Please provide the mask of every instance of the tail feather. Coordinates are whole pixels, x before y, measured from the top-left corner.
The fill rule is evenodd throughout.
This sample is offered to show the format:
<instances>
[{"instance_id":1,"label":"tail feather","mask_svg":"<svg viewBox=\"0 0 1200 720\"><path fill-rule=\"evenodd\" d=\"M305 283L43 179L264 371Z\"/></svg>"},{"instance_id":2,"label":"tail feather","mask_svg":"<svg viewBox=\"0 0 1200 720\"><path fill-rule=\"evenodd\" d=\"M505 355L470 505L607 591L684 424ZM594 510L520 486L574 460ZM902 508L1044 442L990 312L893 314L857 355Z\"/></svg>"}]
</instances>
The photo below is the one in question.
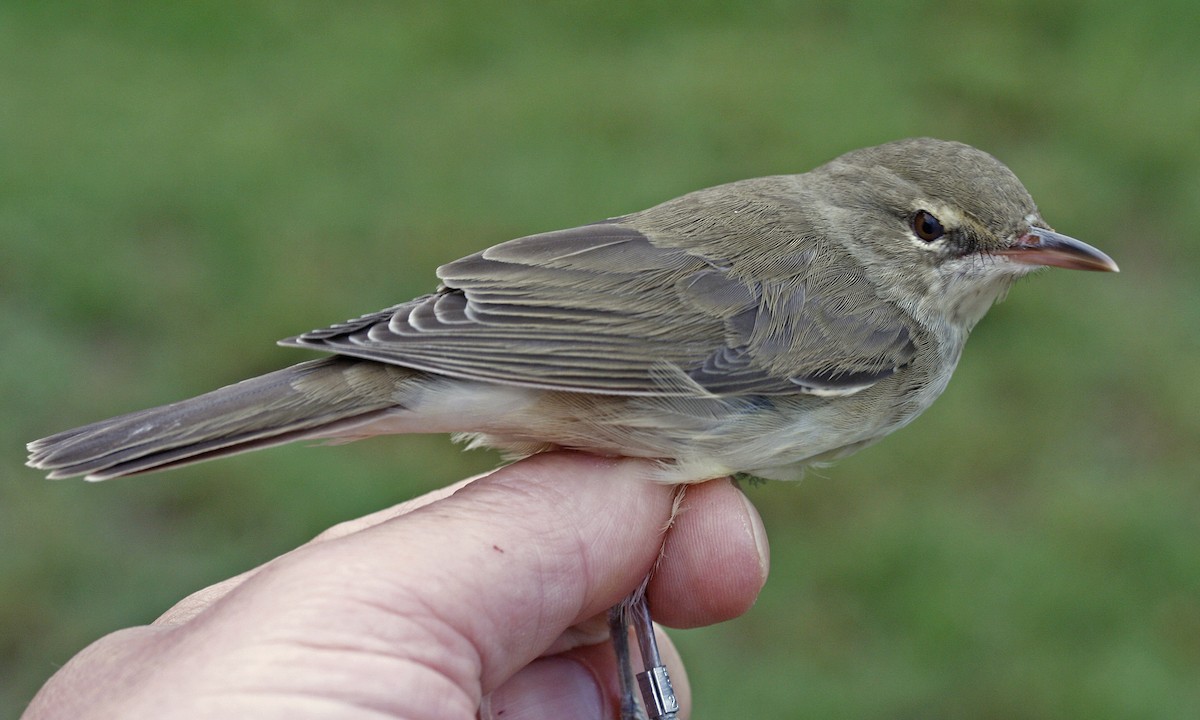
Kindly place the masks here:
<instances>
[{"instance_id":1,"label":"tail feather","mask_svg":"<svg viewBox=\"0 0 1200 720\"><path fill-rule=\"evenodd\" d=\"M396 406L396 389L413 371L375 362L333 357L304 363L238 383L180 402L124 415L60 433L29 443L29 466L48 471L51 479L84 475L90 480L99 480L187 464L307 438L327 436L370 421Z\"/></svg>"}]
</instances>

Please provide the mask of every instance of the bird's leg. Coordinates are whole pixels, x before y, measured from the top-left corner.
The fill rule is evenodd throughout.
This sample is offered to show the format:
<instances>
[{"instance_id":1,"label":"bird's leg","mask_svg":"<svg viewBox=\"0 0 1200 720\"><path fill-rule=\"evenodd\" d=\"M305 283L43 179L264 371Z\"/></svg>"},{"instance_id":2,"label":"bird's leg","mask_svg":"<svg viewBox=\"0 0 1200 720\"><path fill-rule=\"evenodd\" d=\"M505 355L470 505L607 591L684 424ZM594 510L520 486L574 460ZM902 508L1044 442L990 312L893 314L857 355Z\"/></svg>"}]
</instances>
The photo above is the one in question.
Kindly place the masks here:
<instances>
[{"instance_id":1,"label":"bird's leg","mask_svg":"<svg viewBox=\"0 0 1200 720\"><path fill-rule=\"evenodd\" d=\"M608 610L608 618L611 641L616 654L620 697L620 720L647 720L637 700L635 689L636 685L630 650L627 600Z\"/></svg>"},{"instance_id":2,"label":"bird's leg","mask_svg":"<svg viewBox=\"0 0 1200 720\"><path fill-rule=\"evenodd\" d=\"M652 621L643 591L640 590L627 600L609 611L610 632L617 657L621 700L621 720L675 720L678 716L679 706L673 690L667 669L661 660L655 637ZM646 712L642 712L638 704L634 686L634 675L628 637L631 622L636 635L644 670L636 675L636 680Z\"/></svg>"},{"instance_id":3,"label":"bird's leg","mask_svg":"<svg viewBox=\"0 0 1200 720\"><path fill-rule=\"evenodd\" d=\"M619 604L610 609L608 616L610 635L617 659L622 720L652 720L677 720L679 708L667 669L661 660L645 593L655 569L651 569L640 586ZM637 638L643 671L635 675L630 649L629 634L631 624ZM687 485L678 485L676 490L670 517L664 531L669 529L680 511ZM659 562L664 548L660 547ZM643 703L638 702L639 691Z\"/></svg>"},{"instance_id":4,"label":"bird's leg","mask_svg":"<svg viewBox=\"0 0 1200 720\"><path fill-rule=\"evenodd\" d=\"M650 720L676 720L679 708L667 669L660 657L650 612L644 595L639 595L630 608L643 662L643 672L636 675L642 696Z\"/></svg>"}]
</instances>

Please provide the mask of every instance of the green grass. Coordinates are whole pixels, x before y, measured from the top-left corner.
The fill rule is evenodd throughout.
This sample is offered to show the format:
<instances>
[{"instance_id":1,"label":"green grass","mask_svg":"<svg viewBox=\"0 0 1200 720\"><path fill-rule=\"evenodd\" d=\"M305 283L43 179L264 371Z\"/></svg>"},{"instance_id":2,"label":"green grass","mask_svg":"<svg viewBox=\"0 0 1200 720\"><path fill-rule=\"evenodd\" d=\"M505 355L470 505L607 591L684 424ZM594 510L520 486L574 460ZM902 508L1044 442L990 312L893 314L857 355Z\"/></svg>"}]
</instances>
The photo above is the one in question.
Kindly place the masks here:
<instances>
[{"instance_id":1,"label":"green grass","mask_svg":"<svg viewBox=\"0 0 1200 720\"><path fill-rule=\"evenodd\" d=\"M1119 277L1053 271L1023 284L981 324L945 397L919 421L882 444L796 484L753 488L773 540L772 577L758 605L742 620L679 634L697 697L696 718L1200 718L1200 381L1200 130L1200 7L1191 1L816 3L424 3L210 2L3 3L0 12L0 407L0 708L15 714L64 660L107 631L149 621L187 593L272 557L329 526L492 465L490 454L461 454L443 438L402 438L334 448L286 448L151 477L94 485L46 482L22 466L24 441L79 423L196 393L297 359L272 341L431 290L435 265L513 236L601 219L728 179L806 169L851 148L918 133L968 141L1001 156L1025 181L1055 227L1104 248L1123 266Z\"/></svg>"}]
</instances>

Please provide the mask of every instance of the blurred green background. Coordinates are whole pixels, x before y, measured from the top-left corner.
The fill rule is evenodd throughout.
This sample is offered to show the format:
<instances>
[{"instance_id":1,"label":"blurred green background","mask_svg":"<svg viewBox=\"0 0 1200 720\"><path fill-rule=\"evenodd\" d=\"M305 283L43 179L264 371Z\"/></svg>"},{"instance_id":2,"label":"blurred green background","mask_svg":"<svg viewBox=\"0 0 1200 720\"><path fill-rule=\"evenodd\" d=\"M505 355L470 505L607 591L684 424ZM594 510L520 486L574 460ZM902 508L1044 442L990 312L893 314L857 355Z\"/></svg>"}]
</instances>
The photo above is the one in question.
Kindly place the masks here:
<instances>
[{"instance_id":1,"label":"blurred green background","mask_svg":"<svg viewBox=\"0 0 1200 720\"><path fill-rule=\"evenodd\" d=\"M1052 271L1024 283L978 327L947 395L916 423L879 445L797 484L752 487L774 547L772 577L754 610L736 622L674 634L688 661L698 718L1200 718L1200 261L1200 5L1192 1L947 2L536 3L0 2L0 407L0 713L17 714L42 682L73 654L108 631L150 621L184 595L292 548L326 527L495 465L490 453L461 453L444 437L382 439L336 448L287 447L156 476L97 484L45 482L23 466L23 442L87 421L180 398L306 357L273 345L274 340L431 291L437 264L512 237L619 215L706 185L762 174L800 172L852 148L917 134L964 140L997 154L1022 177L1055 227L1107 250L1123 267L1120 276Z\"/></svg>"}]
</instances>

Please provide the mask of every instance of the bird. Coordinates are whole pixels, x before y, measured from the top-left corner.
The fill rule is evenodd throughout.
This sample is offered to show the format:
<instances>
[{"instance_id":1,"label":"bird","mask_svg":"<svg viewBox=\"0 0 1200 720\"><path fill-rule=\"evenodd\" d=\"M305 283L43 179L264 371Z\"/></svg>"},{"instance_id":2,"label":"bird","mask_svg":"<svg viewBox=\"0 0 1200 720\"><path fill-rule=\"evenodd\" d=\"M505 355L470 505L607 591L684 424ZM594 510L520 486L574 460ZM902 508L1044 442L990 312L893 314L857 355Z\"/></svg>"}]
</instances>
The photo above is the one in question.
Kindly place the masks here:
<instances>
[{"instance_id":1,"label":"bird","mask_svg":"<svg viewBox=\"0 0 1200 720\"><path fill-rule=\"evenodd\" d=\"M750 178L692 192L641 211L503 242L439 267L436 291L378 311L279 341L284 346L320 351L325 355L190 399L89 424L29 443L29 464L55 478L102 480L169 468L303 439L346 441L382 434L450 432L472 447L493 447L512 459L557 448L653 459L656 481L681 485L733 474L778 480L798 479L809 466L836 460L879 440L914 419L945 390L972 329L1019 278L1045 267L1117 272L1118 265L1099 249L1051 229L1017 176L994 156L964 143L913 137L846 153L805 173Z\"/></svg>"}]
</instances>

